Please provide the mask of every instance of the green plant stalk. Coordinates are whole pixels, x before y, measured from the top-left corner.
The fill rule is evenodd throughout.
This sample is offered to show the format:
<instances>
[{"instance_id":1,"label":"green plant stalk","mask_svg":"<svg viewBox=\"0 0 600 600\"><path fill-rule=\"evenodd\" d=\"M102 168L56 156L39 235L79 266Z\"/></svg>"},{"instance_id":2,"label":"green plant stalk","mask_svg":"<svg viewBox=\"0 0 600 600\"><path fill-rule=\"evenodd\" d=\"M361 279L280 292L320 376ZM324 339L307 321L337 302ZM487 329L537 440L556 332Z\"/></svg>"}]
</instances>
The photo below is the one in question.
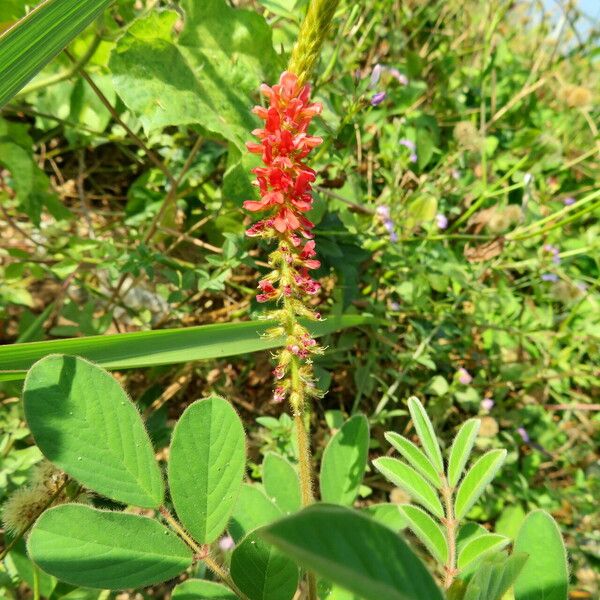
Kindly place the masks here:
<instances>
[{"instance_id":1,"label":"green plant stalk","mask_svg":"<svg viewBox=\"0 0 600 600\"><path fill-rule=\"evenodd\" d=\"M183 526L174 518L166 507L162 506L159 509L160 514L181 539L186 543L199 559L203 561L209 569L219 577L223 582L227 584L236 595L243 600L248 600L246 596L238 589L228 572L208 554L208 548L198 545L193 539L185 530Z\"/></svg>"},{"instance_id":2,"label":"green plant stalk","mask_svg":"<svg viewBox=\"0 0 600 600\"><path fill-rule=\"evenodd\" d=\"M444 568L444 585L445 589L449 589L458 573L456 565L456 543L457 527L458 523L454 515L454 506L453 490L443 472L441 475L442 483L441 494L443 499L445 515L444 523L448 548L448 558Z\"/></svg>"}]
</instances>

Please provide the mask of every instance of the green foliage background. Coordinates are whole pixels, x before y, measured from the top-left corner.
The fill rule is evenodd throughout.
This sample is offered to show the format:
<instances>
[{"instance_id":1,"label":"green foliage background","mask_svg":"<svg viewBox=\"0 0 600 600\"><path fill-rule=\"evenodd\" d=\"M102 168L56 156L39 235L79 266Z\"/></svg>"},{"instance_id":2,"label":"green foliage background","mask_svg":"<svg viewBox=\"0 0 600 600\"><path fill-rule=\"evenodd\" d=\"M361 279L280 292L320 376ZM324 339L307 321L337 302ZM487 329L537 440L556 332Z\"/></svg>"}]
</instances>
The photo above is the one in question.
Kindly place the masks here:
<instances>
[{"instance_id":1,"label":"green foliage background","mask_svg":"<svg viewBox=\"0 0 600 600\"><path fill-rule=\"evenodd\" d=\"M326 336L327 351L317 364L320 387L329 394L314 406L317 454L345 418L359 411L369 418L372 457L387 447L382 432L407 423L406 397L418 394L447 442L467 417L483 417L479 450L507 447L509 456L494 490L468 516L513 537L526 511L538 507L551 511L567 535L574 587L593 596L598 590L597 568L600 555L596 501L600 489L598 463L598 349L599 90L597 29L581 40L576 32L577 11L564 3L555 21L534 3L370 0L364 3L342 1L315 76L314 95L325 106L314 132L326 139L311 163L318 173L314 212L324 291L320 299L324 316L371 315L380 323ZM266 248L243 236L248 220L240 205L253 194L248 171L254 164L243 147L256 123L250 112L261 81L274 82L286 63L306 3L300 0L172 2L119 0L68 47L84 74L62 53L0 111L0 339L3 344L254 319L264 310L254 302L256 281L265 268ZM232 399L250 430L250 455L257 478L262 455L274 449L294 461L290 420L270 400L270 367L266 351L229 358L124 372L125 387L135 391L157 453L167 445L174 422L193 399L216 392ZM0 501L21 485L40 456L24 426L19 383L2 383ZM396 492L372 471L359 491L359 504L395 499ZM25 590L32 577L15 553L0 576L0 586ZM0 28L23 15L31 3L13 0L0 6ZM381 104L370 104L376 92L387 92ZM372 74L376 64L383 65L378 82Z\"/></svg>"}]
</instances>

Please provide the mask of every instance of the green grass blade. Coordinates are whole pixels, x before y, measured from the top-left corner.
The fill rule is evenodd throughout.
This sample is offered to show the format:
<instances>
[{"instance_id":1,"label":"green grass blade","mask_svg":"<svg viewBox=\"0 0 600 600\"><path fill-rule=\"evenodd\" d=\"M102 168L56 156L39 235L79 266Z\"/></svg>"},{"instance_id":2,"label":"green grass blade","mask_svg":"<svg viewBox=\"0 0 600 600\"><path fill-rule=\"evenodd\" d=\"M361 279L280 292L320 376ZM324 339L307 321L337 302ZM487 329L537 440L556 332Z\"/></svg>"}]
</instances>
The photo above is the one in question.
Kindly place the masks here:
<instances>
[{"instance_id":1,"label":"green grass blade","mask_svg":"<svg viewBox=\"0 0 600 600\"><path fill-rule=\"evenodd\" d=\"M0 108L6 104L10 99L108 6L114 0L45 0L0 37Z\"/></svg>"},{"instance_id":2,"label":"green grass blade","mask_svg":"<svg viewBox=\"0 0 600 600\"><path fill-rule=\"evenodd\" d=\"M188 328L170 329L37 342L0 346L0 381L20 380L24 378L27 371L36 361L49 354L65 354L81 356L107 369L128 369L211 359L237 355L275 348L285 343L283 338L262 338L262 334L276 323L270 321L214 324ZM375 323L372 317L356 315L345 315L310 324L309 329L317 337L350 327Z\"/></svg>"}]
</instances>

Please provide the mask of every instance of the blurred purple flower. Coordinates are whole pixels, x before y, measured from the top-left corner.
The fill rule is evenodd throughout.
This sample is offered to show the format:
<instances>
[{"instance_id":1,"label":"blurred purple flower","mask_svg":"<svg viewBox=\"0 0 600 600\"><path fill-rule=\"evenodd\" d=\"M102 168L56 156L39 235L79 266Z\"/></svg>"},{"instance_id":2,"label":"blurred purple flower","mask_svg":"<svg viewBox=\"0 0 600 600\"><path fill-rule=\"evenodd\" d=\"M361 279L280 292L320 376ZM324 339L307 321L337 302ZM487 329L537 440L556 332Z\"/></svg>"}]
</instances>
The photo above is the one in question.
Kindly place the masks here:
<instances>
[{"instance_id":1,"label":"blurred purple flower","mask_svg":"<svg viewBox=\"0 0 600 600\"><path fill-rule=\"evenodd\" d=\"M447 228L448 224L448 220L446 216L444 214L438 213L436 216L437 227L442 230Z\"/></svg>"},{"instance_id":2,"label":"blurred purple flower","mask_svg":"<svg viewBox=\"0 0 600 600\"><path fill-rule=\"evenodd\" d=\"M382 65L378 63L375 66L372 70L370 78L370 86L371 88L375 87L378 83L380 79L383 70Z\"/></svg>"},{"instance_id":3,"label":"blurred purple flower","mask_svg":"<svg viewBox=\"0 0 600 600\"><path fill-rule=\"evenodd\" d=\"M411 153L409 157L409 161L413 163L416 163L418 159L418 157L416 153Z\"/></svg>"},{"instance_id":4,"label":"blurred purple flower","mask_svg":"<svg viewBox=\"0 0 600 600\"><path fill-rule=\"evenodd\" d=\"M570 196L563 199L563 203L565 206L569 206L575 203L576 201L574 197L573 197Z\"/></svg>"},{"instance_id":5,"label":"blurred purple flower","mask_svg":"<svg viewBox=\"0 0 600 600\"><path fill-rule=\"evenodd\" d=\"M375 94L372 97L370 102L372 106L377 106L383 102L387 96L387 92L379 92Z\"/></svg>"},{"instance_id":6,"label":"blurred purple flower","mask_svg":"<svg viewBox=\"0 0 600 600\"><path fill-rule=\"evenodd\" d=\"M554 282L558 281L558 277L556 274L552 273L545 273L541 275L541 279L544 281L550 282Z\"/></svg>"},{"instance_id":7,"label":"blurred purple flower","mask_svg":"<svg viewBox=\"0 0 600 600\"><path fill-rule=\"evenodd\" d=\"M389 74L394 78L402 85L407 85L408 83L408 78L397 69L395 68L390 68L389 70Z\"/></svg>"},{"instance_id":8,"label":"blurred purple flower","mask_svg":"<svg viewBox=\"0 0 600 600\"><path fill-rule=\"evenodd\" d=\"M461 367L457 372L459 382L464 385L469 385L472 381L473 379L470 373L465 369Z\"/></svg>"},{"instance_id":9,"label":"blurred purple flower","mask_svg":"<svg viewBox=\"0 0 600 600\"><path fill-rule=\"evenodd\" d=\"M235 543L232 537L228 535L226 535L219 540L219 546L222 551L228 551L232 549L235 545Z\"/></svg>"},{"instance_id":10,"label":"blurred purple flower","mask_svg":"<svg viewBox=\"0 0 600 600\"><path fill-rule=\"evenodd\" d=\"M397 302L394 301L390 303L390 309L394 311L399 311L400 309L400 304Z\"/></svg>"},{"instance_id":11,"label":"blurred purple flower","mask_svg":"<svg viewBox=\"0 0 600 600\"><path fill-rule=\"evenodd\" d=\"M390 241L393 243L397 243L399 240L398 234L394 231L393 230L390 234Z\"/></svg>"},{"instance_id":12,"label":"blurred purple flower","mask_svg":"<svg viewBox=\"0 0 600 600\"><path fill-rule=\"evenodd\" d=\"M560 250L559 248L551 244L546 244L542 247L544 251L553 255L552 257L552 261L556 264L560 264L561 260L560 255L559 257Z\"/></svg>"},{"instance_id":13,"label":"blurred purple flower","mask_svg":"<svg viewBox=\"0 0 600 600\"><path fill-rule=\"evenodd\" d=\"M523 442L528 443L530 442L530 438L528 433L526 429L523 427L519 427L518 429L517 427L517 432L521 438L522 438Z\"/></svg>"},{"instance_id":14,"label":"blurred purple flower","mask_svg":"<svg viewBox=\"0 0 600 600\"><path fill-rule=\"evenodd\" d=\"M392 220L390 219L386 219L384 222L384 226L386 230L390 233L392 233L394 230L394 224Z\"/></svg>"},{"instance_id":15,"label":"blurred purple flower","mask_svg":"<svg viewBox=\"0 0 600 600\"><path fill-rule=\"evenodd\" d=\"M495 404L493 399L489 398L484 398L481 402L480 406L482 410L488 411L492 409L494 405Z\"/></svg>"},{"instance_id":16,"label":"blurred purple flower","mask_svg":"<svg viewBox=\"0 0 600 600\"><path fill-rule=\"evenodd\" d=\"M382 206L377 207L376 212L377 215L383 219L389 219L390 217L390 210L389 206L385 205L380 205Z\"/></svg>"},{"instance_id":17,"label":"blurred purple flower","mask_svg":"<svg viewBox=\"0 0 600 600\"><path fill-rule=\"evenodd\" d=\"M400 145L404 146L413 152L415 152L416 148L416 147L414 142L408 139L405 138L399 141Z\"/></svg>"}]
</instances>

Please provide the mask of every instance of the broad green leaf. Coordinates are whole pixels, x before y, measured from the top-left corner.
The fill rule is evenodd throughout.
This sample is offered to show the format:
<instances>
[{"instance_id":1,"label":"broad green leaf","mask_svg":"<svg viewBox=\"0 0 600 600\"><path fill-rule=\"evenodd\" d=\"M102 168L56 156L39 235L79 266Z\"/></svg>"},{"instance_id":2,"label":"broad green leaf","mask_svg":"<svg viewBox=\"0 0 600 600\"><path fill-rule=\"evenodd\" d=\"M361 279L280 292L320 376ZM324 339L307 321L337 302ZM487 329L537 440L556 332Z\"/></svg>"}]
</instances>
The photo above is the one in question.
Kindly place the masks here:
<instances>
[{"instance_id":1,"label":"broad green leaf","mask_svg":"<svg viewBox=\"0 0 600 600\"><path fill-rule=\"evenodd\" d=\"M301 493L298 473L288 460L281 456L272 452L268 452L265 457L262 466L262 480L266 493L275 504L279 507L283 514L294 512L300 509L301 505Z\"/></svg>"},{"instance_id":2,"label":"broad green leaf","mask_svg":"<svg viewBox=\"0 0 600 600\"><path fill-rule=\"evenodd\" d=\"M45 0L16 24L0 36L0 109L34 76L64 48L114 0Z\"/></svg>"},{"instance_id":3,"label":"broad green leaf","mask_svg":"<svg viewBox=\"0 0 600 600\"><path fill-rule=\"evenodd\" d=\"M282 516L282 512L265 494L260 488L254 485L243 484L229 524L229 532L236 542L255 529L259 528L272 522Z\"/></svg>"},{"instance_id":4,"label":"broad green leaf","mask_svg":"<svg viewBox=\"0 0 600 600\"><path fill-rule=\"evenodd\" d=\"M532 511L525 519L515 541L514 548L515 552L524 552L529 554L529 558L523 570L515 583L515 600L566 600L568 592L568 583L569 579L567 555L559 528L553 518L543 510Z\"/></svg>"},{"instance_id":5,"label":"broad green leaf","mask_svg":"<svg viewBox=\"0 0 600 600\"><path fill-rule=\"evenodd\" d=\"M222 398L215 396L195 402L186 409L174 429L169 456L168 476L171 495L176 512L182 523L199 543L208 544L214 541L225 529L236 502L242 484L245 467L245 438L243 426L238 415L228 402Z\"/></svg>"},{"instance_id":6,"label":"broad green leaf","mask_svg":"<svg viewBox=\"0 0 600 600\"><path fill-rule=\"evenodd\" d=\"M25 541L21 538L13 547L6 559L9 570L14 567L14 570L22 581L26 582L29 587L33 590L34 580L37 570L37 584L41 595L47 597L51 595L57 584L57 579L54 577L45 573L31 561L27 554ZM11 542L11 539L5 539L5 544ZM3 585L0 582L0 591Z\"/></svg>"},{"instance_id":7,"label":"broad green leaf","mask_svg":"<svg viewBox=\"0 0 600 600\"><path fill-rule=\"evenodd\" d=\"M151 443L138 411L114 377L101 368L81 358L61 355L51 355L37 362L30 370L25 381L23 395L25 416L36 443L48 459L85 486L116 501L148 508L156 508L163 502L164 485Z\"/></svg>"},{"instance_id":8,"label":"broad green leaf","mask_svg":"<svg viewBox=\"0 0 600 600\"><path fill-rule=\"evenodd\" d=\"M406 528L408 524L407 521L398 504L390 503L381 503L367 506L361 508L361 512L378 522L388 527L397 533Z\"/></svg>"},{"instance_id":9,"label":"broad green leaf","mask_svg":"<svg viewBox=\"0 0 600 600\"><path fill-rule=\"evenodd\" d=\"M227 587L215 582L197 579L190 579L174 587L171 597L172 600L237 600L237 596Z\"/></svg>"},{"instance_id":10,"label":"broad green leaf","mask_svg":"<svg viewBox=\"0 0 600 600\"><path fill-rule=\"evenodd\" d=\"M88 337L0 346L0 381L23 380L28 369L39 359L50 354L61 353L82 356L107 369L127 369L180 363L239 355L279 347L285 343L285 338L267 338L262 335L274 325L274 321L213 324L188 328L170 329ZM375 323L373 317L354 315L326 318L321 322L307 324L312 335L317 337L346 328Z\"/></svg>"},{"instance_id":11,"label":"broad green leaf","mask_svg":"<svg viewBox=\"0 0 600 600\"><path fill-rule=\"evenodd\" d=\"M408 399L408 407L416 430L422 445L426 453L433 465L439 473L443 473L444 469L441 451L431 422L424 408L419 400L415 396Z\"/></svg>"},{"instance_id":12,"label":"broad green leaf","mask_svg":"<svg viewBox=\"0 0 600 600\"><path fill-rule=\"evenodd\" d=\"M448 556L448 547L444 532L438 523L433 519L424 511L418 507L409 505L401 505L400 508L408 522L408 526L421 541L437 561L442 564L446 563Z\"/></svg>"},{"instance_id":13,"label":"broad green leaf","mask_svg":"<svg viewBox=\"0 0 600 600\"><path fill-rule=\"evenodd\" d=\"M363 479L368 454L369 436L369 426L365 415L354 415L335 434L328 443L323 454L320 473L320 487L322 501L350 506L356 498Z\"/></svg>"},{"instance_id":14,"label":"broad green leaf","mask_svg":"<svg viewBox=\"0 0 600 600\"><path fill-rule=\"evenodd\" d=\"M68 504L52 508L43 513L34 526L28 540L28 552L33 561L45 571L61 580L75 585L114 590L146 586L172 579L191 565L193 556L191 550L173 533L155 520L141 516L119 512L99 510L85 505Z\"/></svg>"},{"instance_id":15,"label":"broad green leaf","mask_svg":"<svg viewBox=\"0 0 600 600\"><path fill-rule=\"evenodd\" d=\"M400 435L394 432L386 432L385 437L411 465L434 485L438 488L442 487L440 476L424 453L420 449L407 439Z\"/></svg>"},{"instance_id":16,"label":"broad green leaf","mask_svg":"<svg viewBox=\"0 0 600 600\"><path fill-rule=\"evenodd\" d=\"M506 457L506 450L502 449L498 449L489 451L478 459L468 471L458 489L455 502L455 515L458 520L464 518L467 513L479 498L487 486L495 476L502 465Z\"/></svg>"},{"instance_id":17,"label":"broad green leaf","mask_svg":"<svg viewBox=\"0 0 600 600\"><path fill-rule=\"evenodd\" d=\"M459 481L469 457L480 427L481 421L478 419L468 419L461 427L452 445L448 463L448 480L451 487L455 487Z\"/></svg>"},{"instance_id":18,"label":"broad green leaf","mask_svg":"<svg viewBox=\"0 0 600 600\"><path fill-rule=\"evenodd\" d=\"M181 3L185 13L183 30L177 39L171 30L177 14L173 12L152 13L134 22L125 35L121 37L112 53L109 64L117 92L126 105L138 116L147 133L171 125L198 125L235 143L241 151L245 151L244 143L257 122L251 114L251 95L263 81L270 81L277 70L278 59L272 45L271 30L262 16L253 11L234 9L224 0L185 0Z\"/></svg>"},{"instance_id":19,"label":"broad green leaf","mask_svg":"<svg viewBox=\"0 0 600 600\"><path fill-rule=\"evenodd\" d=\"M10 172L12 188L15 192L15 198L34 224L39 225L43 206L48 206L56 218L65 218L71 214L60 205L50 190L50 181L44 171L39 168L32 151L33 141L29 135L25 125L8 121L0 118L0 165L4 167ZM55 204L62 208L57 212L54 208Z\"/></svg>"},{"instance_id":20,"label":"broad green leaf","mask_svg":"<svg viewBox=\"0 0 600 600\"><path fill-rule=\"evenodd\" d=\"M487 554L494 551L500 551L510 543L510 539L502 535L487 533L486 534L474 537L464 544L464 546L458 555L457 565L460 570L467 568L472 563Z\"/></svg>"},{"instance_id":21,"label":"broad green leaf","mask_svg":"<svg viewBox=\"0 0 600 600\"><path fill-rule=\"evenodd\" d=\"M299 574L297 566L277 549L259 536L259 531L251 532L234 550L231 559L231 575L238 588L251 600L290 600L294 597L298 584Z\"/></svg>"},{"instance_id":22,"label":"broad green leaf","mask_svg":"<svg viewBox=\"0 0 600 600\"><path fill-rule=\"evenodd\" d=\"M483 559L469 583L463 600L501 600L518 576L527 560L527 555L523 553L513 553L509 558L501 553L492 555ZM535 600L541 600L541 596L537 596Z\"/></svg>"},{"instance_id":23,"label":"broad green leaf","mask_svg":"<svg viewBox=\"0 0 600 600\"><path fill-rule=\"evenodd\" d=\"M387 527L355 511L344 507L329 505L314 505L281 520L261 530L260 534L292 558L300 565L367 600L442 600L442 595L426 568L400 537Z\"/></svg>"},{"instance_id":24,"label":"broad green leaf","mask_svg":"<svg viewBox=\"0 0 600 600\"><path fill-rule=\"evenodd\" d=\"M409 466L396 459L388 457L381 457L373 461L374 466L390 481L408 493L417 502L426 508L439 518L443 518L444 512L441 502L435 490L419 473Z\"/></svg>"}]
</instances>

